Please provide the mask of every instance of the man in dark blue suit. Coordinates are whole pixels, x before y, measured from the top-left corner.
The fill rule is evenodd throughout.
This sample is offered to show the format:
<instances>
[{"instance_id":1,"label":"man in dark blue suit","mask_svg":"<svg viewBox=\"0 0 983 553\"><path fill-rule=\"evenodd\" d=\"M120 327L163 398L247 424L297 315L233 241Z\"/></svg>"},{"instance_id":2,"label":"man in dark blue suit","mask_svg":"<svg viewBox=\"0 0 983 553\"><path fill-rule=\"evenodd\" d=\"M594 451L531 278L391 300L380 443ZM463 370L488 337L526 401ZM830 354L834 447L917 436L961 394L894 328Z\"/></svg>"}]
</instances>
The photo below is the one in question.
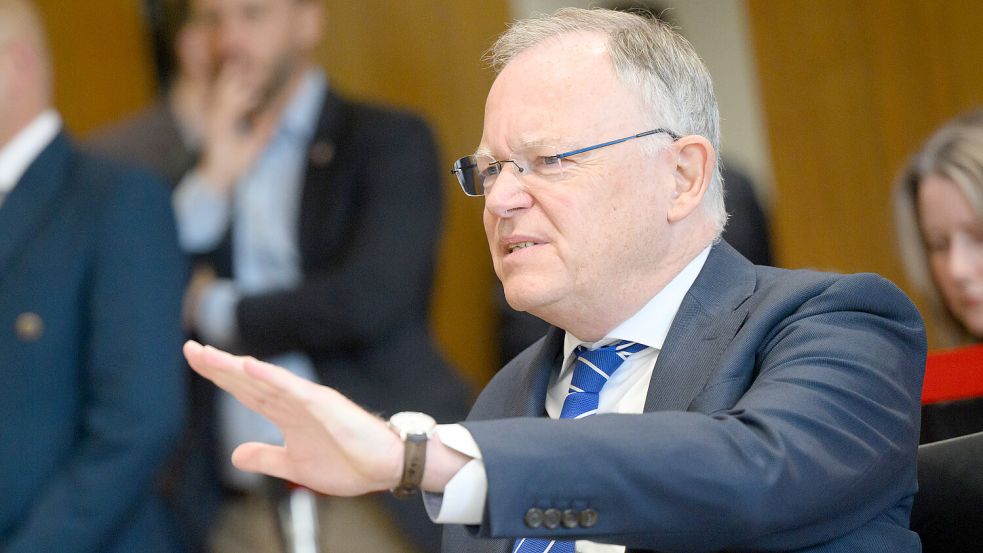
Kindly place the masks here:
<instances>
[{"instance_id":1,"label":"man in dark blue suit","mask_svg":"<svg viewBox=\"0 0 983 553\"><path fill-rule=\"evenodd\" d=\"M484 221L493 263L512 307L532 313L553 325L545 337L503 367L482 393L464 424L439 426L423 413L398 413L386 424L332 389L312 385L277 367L188 343L184 350L194 368L276 422L285 432L285 448L249 442L232 456L237 466L298 481L329 494L350 495L393 488L397 494L422 488L435 521L445 523L444 551L520 553L684 551L918 552L920 538L907 528L916 484L919 401L926 346L923 324L914 306L895 286L875 275L840 275L754 266L719 238L726 221L717 159L719 116L709 75L690 45L663 23L613 11L564 9L549 17L517 22L495 43L490 56L499 74L488 95L483 136L476 152L453 166L465 194L484 197Z\"/></svg>"},{"instance_id":2,"label":"man in dark blue suit","mask_svg":"<svg viewBox=\"0 0 983 553\"><path fill-rule=\"evenodd\" d=\"M183 419L183 380L180 370L180 307L185 272L167 192L154 178L79 153L62 130L59 116L51 107L51 73L39 20L34 8L22 0L1 0L0 7L0 369L3 379L0 394L0 547L4 553L71 552L176 552L170 521L154 492L159 470L167 460Z\"/></svg>"}]
</instances>

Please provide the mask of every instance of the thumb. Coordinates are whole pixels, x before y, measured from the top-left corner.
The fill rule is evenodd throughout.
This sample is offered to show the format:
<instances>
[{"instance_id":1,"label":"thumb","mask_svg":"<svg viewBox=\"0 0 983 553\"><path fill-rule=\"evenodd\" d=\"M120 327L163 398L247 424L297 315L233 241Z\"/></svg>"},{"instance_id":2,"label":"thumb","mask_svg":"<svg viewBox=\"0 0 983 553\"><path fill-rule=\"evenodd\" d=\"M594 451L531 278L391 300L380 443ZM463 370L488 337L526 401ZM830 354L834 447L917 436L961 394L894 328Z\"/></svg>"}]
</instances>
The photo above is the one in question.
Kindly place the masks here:
<instances>
[{"instance_id":1,"label":"thumb","mask_svg":"<svg viewBox=\"0 0 983 553\"><path fill-rule=\"evenodd\" d=\"M240 470L248 472L257 472L287 480L291 480L292 471L290 463L284 447L254 442L240 444L232 453L232 464Z\"/></svg>"}]
</instances>

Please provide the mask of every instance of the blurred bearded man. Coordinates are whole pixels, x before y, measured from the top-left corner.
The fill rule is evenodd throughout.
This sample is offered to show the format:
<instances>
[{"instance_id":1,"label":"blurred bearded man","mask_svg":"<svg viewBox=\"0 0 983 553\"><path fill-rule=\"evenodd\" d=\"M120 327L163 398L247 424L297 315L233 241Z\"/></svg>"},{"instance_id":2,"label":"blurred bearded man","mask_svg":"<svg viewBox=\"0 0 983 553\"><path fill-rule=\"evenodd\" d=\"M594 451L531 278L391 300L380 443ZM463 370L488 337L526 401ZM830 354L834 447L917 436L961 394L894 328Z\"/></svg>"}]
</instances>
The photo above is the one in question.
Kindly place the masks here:
<instances>
[{"instance_id":1,"label":"blurred bearded man","mask_svg":"<svg viewBox=\"0 0 983 553\"><path fill-rule=\"evenodd\" d=\"M201 260L187 295L185 318L192 331L210 343L275 362L305 378L339 388L378 412L392 413L419 404L452 418L466 413L468 391L437 351L428 330L428 313L442 202L434 141L426 125L413 115L347 101L331 90L326 74L314 62L311 54L321 39L325 13L317 0L197 0L193 13L208 35L213 74L199 162L177 185L175 201L182 247ZM219 440L228 449L245 438L279 441L279 432L263 418L254 416L229 395L221 394L216 404ZM440 539L419 504L389 501L408 536L424 551L436 551ZM254 493L260 483L226 464L224 482L234 489Z\"/></svg>"}]
</instances>

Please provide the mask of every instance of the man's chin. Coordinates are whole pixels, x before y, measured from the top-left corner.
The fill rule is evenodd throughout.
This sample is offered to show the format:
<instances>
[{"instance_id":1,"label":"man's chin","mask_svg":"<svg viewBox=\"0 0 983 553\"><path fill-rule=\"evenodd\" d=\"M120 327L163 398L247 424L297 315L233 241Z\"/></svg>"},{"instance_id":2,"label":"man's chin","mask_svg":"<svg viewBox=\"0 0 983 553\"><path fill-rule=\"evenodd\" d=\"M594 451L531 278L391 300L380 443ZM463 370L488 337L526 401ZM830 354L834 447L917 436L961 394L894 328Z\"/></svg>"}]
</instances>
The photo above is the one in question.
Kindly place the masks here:
<instances>
[{"instance_id":1,"label":"man's chin","mask_svg":"<svg viewBox=\"0 0 983 553\"><path fill-rule=\"evenodd\" d=\"M514 310L528 312L538 316L538 312L547 306L555 302L555 293L542 287L542 283L516 282L512 282L506 281L505 288L505 296L508 303Z\"/></svg>"}]
</instances>

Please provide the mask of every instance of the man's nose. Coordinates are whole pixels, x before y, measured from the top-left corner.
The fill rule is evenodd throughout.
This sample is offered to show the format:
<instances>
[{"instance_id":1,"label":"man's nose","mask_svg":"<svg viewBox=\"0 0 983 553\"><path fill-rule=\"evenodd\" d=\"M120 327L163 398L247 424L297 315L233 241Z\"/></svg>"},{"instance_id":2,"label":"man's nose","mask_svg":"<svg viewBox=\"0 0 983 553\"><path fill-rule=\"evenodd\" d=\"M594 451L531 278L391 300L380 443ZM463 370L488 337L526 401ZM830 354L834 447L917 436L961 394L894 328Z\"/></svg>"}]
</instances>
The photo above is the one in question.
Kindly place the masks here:
<instances>
[{"instance_id":1,"label":"man's nose","mask_svg":"<svg viewBox=\"0 0 983 553\"><path fill-rule=\"evenodd\" d=\"M524 178L525 174L520 165L512 161L502 162L501 169L494 182L486 191L485 198L485 209L490 213L498 217L510 217L516 214L518 210L527 209L533 205L533 198L524 184Z\"/></svg>"}]
</instances>

